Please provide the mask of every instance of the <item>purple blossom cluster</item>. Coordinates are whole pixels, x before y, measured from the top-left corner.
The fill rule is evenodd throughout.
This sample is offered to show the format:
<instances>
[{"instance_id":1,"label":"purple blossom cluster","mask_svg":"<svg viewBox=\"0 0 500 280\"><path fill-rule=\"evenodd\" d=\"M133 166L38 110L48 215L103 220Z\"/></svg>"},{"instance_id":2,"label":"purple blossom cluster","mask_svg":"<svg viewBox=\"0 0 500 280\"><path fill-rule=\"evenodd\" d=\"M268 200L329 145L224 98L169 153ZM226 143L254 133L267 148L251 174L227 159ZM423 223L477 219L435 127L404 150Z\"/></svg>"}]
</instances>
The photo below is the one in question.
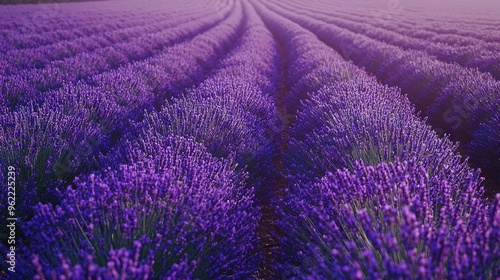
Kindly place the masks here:
<instances>
[{"instance_id":1,"label":"purple blossom cluster","mask_svg":"<svg viewBox=\"0 0 500 280\"><path fill-rule=\"evenodd\" d=\"M449 182L443 174L430 176L425 165L415 162L397 162L391 163L381 163L373 167L357 162L352 171L345 170L329 173L317 183L300 186L287 193L282 214L295 219L282 219L278 222L285 232L290 233L285 236L286 243L295 246L285 247L283 255L296 255L280 266L281 271L289 277L301 279L495 279L500 276L498 271L500 256L500 194L490 205L481 198L480 180L473 176L469 177L465 191L458 197L452 195L457 186Z\"/></svg>"},{"instance_id":2,"label":"purple blossom cluster","mask_svg":"<svg viewBox=\"0 0 500 280\"><path fill-rule=\"evenodd\" d=\"M29 251L20 266L30 268L29 262L36 262L35 271L27 269L26 274L51 275L53 270L58 274L74 274L83 273L83 279L92 276L92 272L105 275L112 274L130 272L144 279L149 273L156 278L167 276L187 265L194 278L211 278L218 275L247 275L255 266L256 259L255 248L258 240L254 230L258 217L257 209L252 206L253 191L244 185L245 173L237 172L231 160L215 158L201 145L189 139L159 135L153 139L145 139L149 145L156 144L155 149L157 156L145 155L136 163L102 171L96 175L92 174L75 180L75 186L64 191L64 198L59 205L41 204L35 208L35 215L24 227L24 232L30 244Z\"/></svg>"},{"instance_id":3,"label":"purple blossom cluster","mask_svg":"<svg viewBox=\"0 0 500 280\"><path fill-rule=\"evenodd\" d=\"M153 277L150 265L154 262L150 260L146 261L140 260L140 251L142 244L136 240L132 250L128 250L123 248L117 250L111 249L107 257L108 261L105 266L101 266L94 259L92 254L85 255L85 251L80 253L86 257L82 258L79 264L73 265L70 259L66 258L63 254L58 253L57 260L60 264L58 268L54 269L46 269L40 259L39 255L33 255L31 263L25 265L30 265L36 270L36 274L32 275L28 274L23 275L20 277L31 277L34 279L110 279L149 279ZM192 276L188 273L185 273L186 261L179 264L175 264L172 268L165 276L166 278L178 275Z\"/></svg>"}]
</instances>

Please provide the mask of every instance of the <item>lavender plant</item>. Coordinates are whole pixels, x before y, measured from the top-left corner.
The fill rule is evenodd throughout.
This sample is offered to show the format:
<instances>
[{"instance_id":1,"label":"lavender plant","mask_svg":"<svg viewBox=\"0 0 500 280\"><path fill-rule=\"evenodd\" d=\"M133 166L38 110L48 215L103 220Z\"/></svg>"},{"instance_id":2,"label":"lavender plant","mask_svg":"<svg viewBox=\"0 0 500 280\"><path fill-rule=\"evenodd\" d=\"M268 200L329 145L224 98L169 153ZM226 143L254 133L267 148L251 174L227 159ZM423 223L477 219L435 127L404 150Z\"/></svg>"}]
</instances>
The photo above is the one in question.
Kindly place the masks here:
<instances>
[{"instance_id":1,"label":"lavender plant","mask_svg":"<svg viewBox=\"0 0 500 280\"><path fill-rule=\"evenodd\" d=\"M483 123L476 131L475 140L471 141L468 146L468 150L471 155L472 160L479 162L483 166L485 171L492 175L496 173L500 170L500 148L489 150L488 147L500 147L500 140L494 135L498 135L500 132L500 116L496 116L489 122ZM497 180L497 183L500 183L500 180Z\"/></svg>"},{"instance_id":2,"label":"lavender plant","mask_svg":"<svg viewBox=\"0 0 500 280\"><path fill-rule=\"evenodd\" d=\"M82 261L77 264L74 264L60 252L57 256L58 266L54 268L46 268L38 255L34 254L31 261L28 265L31 265L35 272L32 279L51 279L56 280L61 278L78 280L89 279L140 279L145 280L154 277L152 270L154 262L151 256L141 260L140 251L142 245L139 241L135 241L133 245L133 249L129 250L123 248L117 250L111 249L107 256L107 262L105 266L100 266L95 260L93 254L86 253L83 249L80 253ZM184 276L187 278L191 276L189 272L186 272L186 262L173 265L166 277L177 276L175 275Z\"/></svg>"},{"instance_id":3,"label":"lavender plant","mask_svg":"<svg viewBox=\"0 0 500 280\"><path fill-rule=\"evenodd\" d=\"M381 163L373 168L358 161L353 171L343 170L327 174L318 183L291 186L279 207L279 224L287 234L283 240L285 262L279 266L281 273L289 277L302 279L308 277L315 279L372 279L399 278L426 279L493 279L497 278L500 252L499 220L500 216L500 195L491 204L481 198L482 190L479 177L473 175L469 176L465 191L458 197L451 196L456 188L463 188L449 182L444 174L429 176L425 166L416 161L404 162L397 161L393 163Z\"/></svg>"},{"instance_id":4,"label":"lavender plant","mask_svg":"<svg viewBox=\"0 0 500 280\"><path fill-rule=\"evenodd\" d=\"M317 92L309 95L309 100L304 102L297 116L296 124L291 129L291 135L289 159L292 177L301 174L307 174L311 177L320 177L330 170L346 167L351 168L356 160L361 160L367 164L375 165L381 162L389 162L396 159L405 160L416 159L424 165L431 176L442 171L446 173L449 181L459 184L472 171L455 152L456 146L446 139L440 139L434 131L412 113L413 109L406 98L402 96L396 89L378 85L369 80L361 82L351 82L339 83L334 86L326 86Z\"/></svg>"},{"instance_id":5,"label":"lavender plant","mask_svg":"<svg viewBox=\"0 0 500 280\"><path fill-rule=\"evenodd\" d=\"M141 126L145 130L152 129L163 135L172 134L195 138L199 142L204 144L213 155L220 157L227 157L232 153L236 153L238 157L238 162L243 165L247 164L245 161L248 155L257 155L261 154L260 150L267 149L265 132L262 127L258 127L259 122L254 116L235 104L230 104L234 106L226 106L229 104L223 104L224 98L206 98L193 95L190 99L185 98L179 99L171 105L164 107L161 112L148 115Z\"/></svg>"},{"instance_id":6,"label":"lavender plant","mask_svg":"<svg viewBox=\"0 0 500 280\"><path fill-rule=\"evenodd\" d=\"M39 201L57 201L56 188L64 186L86 166L92 164L93 146L106 145L108 140L98 124L84 117L84 112L74 108L65 107L61 104L50 107L49 103L38 106L32 104L13 111L6 110L0 117L0 161L5 164L14 166L19 172L17 179L17 214L25 219L31 215L31 208ZM75 109L74 113L67 111Z\"/></svg>"},{"instance_id":7,"label":"lavender plant","mask_svg":"<svg viewBox=\"0 0 500 280\"><path fill-rule=\"evenodd\" d=\"M68 189L64 194L65 199L57 207L46 204L39 205L35 215L25 228L32 253L38 255L39 266L43 274L69 266L75 266L90 258L99 267L108 268L106 273L112 273L110 266L117 249L123 251L125 264L130 261L135 271L146 271L151 268L150 274L157 278L173 273L192 273L193 278L212 278L232 275L242 277L250 275L254 271L257 258L255 248L258 241L254 230L257 224L258 210L252 206L253 190L244 187L245 175L234 170L234 165L228 160L215 159L200 145L191 140L176 137L158 138L156 142L144 143L144 148L162 148L158 158L148 159L144 152L136 151L137 163L122 166L117 170L109 169L101 173L76 180L74 188Z\"/></svg>"}]
</instances>

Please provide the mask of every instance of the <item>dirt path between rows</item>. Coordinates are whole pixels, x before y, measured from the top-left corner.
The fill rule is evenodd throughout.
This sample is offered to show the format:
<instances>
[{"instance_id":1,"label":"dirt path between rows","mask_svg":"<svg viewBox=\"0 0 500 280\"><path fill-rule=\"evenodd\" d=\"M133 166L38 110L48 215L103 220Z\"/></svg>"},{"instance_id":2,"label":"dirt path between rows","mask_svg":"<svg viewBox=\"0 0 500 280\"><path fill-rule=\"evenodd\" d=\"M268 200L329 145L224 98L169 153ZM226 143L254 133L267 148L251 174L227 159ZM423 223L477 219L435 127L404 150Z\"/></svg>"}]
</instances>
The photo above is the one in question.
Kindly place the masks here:
<instances>
[{"instance_id":1,"label":"dirt path between rows","mask_svg":"<svg viewBox=\"0 0 500 280\"><path fill-rule=\"evenodd\" d=\"M279 148L278 154L273 159L273 164L276 168L277 172L272 181L272 185L269 186L269 191L274 199L283 196L283 191L288 185L286 177L286 172L284 156L288 147L288 139L289 135L288 130L292 121L292 116L286 111L285 100L289 90L286 81L286 58L283 46L278 42L279 46L280 62L279 68L280 76L280 81L276 98L276 105L280 121L280 127L279 134L274 136ZM275 279L279 278L273 266L277 258L277 252L280 246L278 238L281 234L276 224L277 217L275 213L275 207L272 202L261 205L261 212L262 216L257 230L260 238L261 246L261 250L263 254L263 258L257 278L260 279Z\"/></svg>"}]
</instances>

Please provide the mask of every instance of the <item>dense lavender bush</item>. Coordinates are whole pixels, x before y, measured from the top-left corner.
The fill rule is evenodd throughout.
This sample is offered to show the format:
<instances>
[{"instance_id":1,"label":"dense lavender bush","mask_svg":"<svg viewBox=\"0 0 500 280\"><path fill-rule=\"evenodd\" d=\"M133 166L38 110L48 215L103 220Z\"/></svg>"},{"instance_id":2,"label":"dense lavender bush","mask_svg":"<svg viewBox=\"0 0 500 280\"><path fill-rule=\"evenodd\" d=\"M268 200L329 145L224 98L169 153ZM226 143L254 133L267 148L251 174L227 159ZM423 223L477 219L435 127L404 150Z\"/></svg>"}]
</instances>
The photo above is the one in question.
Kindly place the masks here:
<instances>
[{"instance_id":1,"label":"dense lavender bush","mask_svg":"<svg viewBox=\"0 0 500 280\"><path fill-rule=\"evenodd\" d=\"M323 176L327 171L347 167L352 168L355 161L360 160L367 164L375 165L381 162L389 162L396 159L407 160L414 158L421 162L431 176L441 171L446 173L448 181L458 184L472 171L462 162L461 157L455 154L456 146L446 139L440 139L436 133L428 126L413 114L413 109L408 100L394 88L379 85L368 79L363 82L349 82L339 83L334 86L327 86L315 93L310 94L309 100L305 101L298 114L295 124L290 131L292 137L290 141L289 164L292 176L312 178Z\"/></svg>"},{"instance_id":2,"label":"dense lavender bush","mask_svg":"<svg viewBox=\"0 0 500 280\"><path fill-rule=\"evenodd\" d=\"M64 186L69 182L83 169L87 166L91 166L96 147L107 146L108 138L103 134L99 125L85 116L85 108L71 107L60 104L51 104L47 103L40 106L32 105L24 106L13 112L6 110L0 115L0 161L5 164L14 166L20 172L17 180L18 186L16 195L17 199L16 209L18 217L25 217L30 215L31 209L38 201L54 201L54 188Z\"/></svg>"},{"instance_id":3,"label":"dense lavender bush","mask_svg":"<svg viewBox=\"0 0 500 280\"><path fill-rule=\"evenodd\" d=\"M229 160L215 159L198 143L179 137L157 137L148 138L138 145L145 149L130 152L139 162L121 167L117 170L109 169L101 173L76 180L74 189L70 188L64 194L65 198L59 206L39 205L34 217L26 226L25 231L34 254L38 255L39 266L43 274L55 269L60 271L66 266L73 267L89 259L98 267L108 268L104 273L114 273L110 266L121 264L113 261L113 255L121 254L124 262L134 264L129 268L136 272L152 267L151 275L162 277L174 272L191 274L195 278L208 278L230 276L246 277L256 269L255 247L258 242L255 232L258 216L257 209L252 206L253 191L244 186L245 175L234 171L234 164ZM150 155L145 154L156 152L161 153L152 160Z\"/></svg>"},{"instance_id":4,"label":"dense lavender bush","mask_svg":"<svg viewBox=\"0 0 500 280\"><path fill-rule=\"evenodd\" d=\"M147 130L142 133L140 137L131 141L124 139L117 145L112 153L107 158L107 163L111 165L118 165L121 163L130 163L151 161L157 173L166 168L177 168L176 172L181 175L185 174L191 169L185 170L172 165L172 162L183 162L187 160L181 157L185 157L194 162L191 164L207 165L216 158L208 150L203 144L196 142L193 138L169 134L164 134L154 130ZM238 170L238 164L235 160L234 153L227 157L219 160L223 162L226 169L234 170ZM253 188L241 189L234 188L234 197L249 196ZM236 172L232 175L231 180L240 184L248 177L242 175L241 172ZM220 175L220 167L211 169L209 165L208 168L214 177ZM207 171L205 176L212 176Z\"/></svg>"},{"instance_id":5,"label":"dense lavender bush","mask_svg":"<svg viewBox=\"0 0 500 280\"><path fill-rule=\"evenodd\" d=\"M158 113L154 112L148 115L141 126L144 132L152 130L164 135L171 134L192 137L197 141L204 144L211 153L218 157L226 157L235 152L237 162L243 167L265 156L269 156L271 147L266 136L265 127L259 126L262 122L239 105L238 99L231 99L223 97L207 97L193 95L186 98L177 99L173 104L166 106ZM224 102L232 102L228 104Z\"/></svg>"},{"instance_id":6,"label":"dense lavender bush","mask_svg":"<svg viewBox=\"0 0 500 280\"><path fill-rule=\"evenodd\" d=\"M8 103L7 96L2 94L1 96L0 94L0 108L2 108L6 107ZM0 84L3 83L4 79L4 78L0 76Z\"/></svg>"},{"instance_id":7,"label":"dense lavender bush","mask_svg":"<svg viewBox=\"0 0 500 280\"><path fill-rule=\"evenodd\" d=\"M128 116L125 113L128 108L123 108L119 102L119 98L128 99L135 92L130 92L128 96L123 92L113 92L107 89L90 86L82 82L67 85L57 90L48 92L43 97L38 103L45 107L56 108L63 114L67 116L73 115L80 116L82 119L97 123L106 130L104 133L108 133L111 128L115 129L122 127ZM114 83L110 82L107 86L111 87ZM134 102L139 103L138 97Z\"/></svg>"},{"instance_id":8,"label":"dense lavender bush","mask_svg":"<svg viewBox=\"0 0 500 280\"><path fill-rule=\"evenodd\" d=\"M484 170L493 176L496 172L498 177L498 172L500 169L500 139L495 135L500 135L500 115L497 115L492 118L490 122L484 123L476 130L475 140L470 143L468 147L469 152L473 161L481 163L481 166L484 166ZM489 147L497 147L497 149L489 149ZM500 179L496 183L500 185Z\"/></svg>"},{"instance_id":9,"label":"dense lavender bush","mask_svg":"<svg viewBox=\"0 0 500 280\"><path fill-rule=\"evenodd\" d=\"M116 118L123 122L135 121L141 118L144 110L152 111L154 95L152 89L146 83L146 78L141 71L133 68L123 68L116 71L111 71L92 77L88 83L96 87L96 89L104 94L118 109L109 114L117 114Z\"/></svg>"},{"instance_id":10,"label":"dense lavender bush","mask_svg":"<svg viewBox=\"0 0 500 280\"><path fill-rule=\"evenodd\" d=\"M314 61L315 65L316 66L297 77L291 77L292 81L290 83L292 86L290 92L310 91L310 92L318 90L324 85L351 80L366 80L366 74L353 64L342 59L335 53L325 48L325 46L316 42L314 51L303 53L301 56L303 60ZM301 68L300 60L296 60L293 65L297 68Z\"/></svg>"},{"instance_id":11,"label":"dense lavender bush","mask_svg":"<svg viewBox=\"0 0 500 280\"><path fill-rule=\"evenodd\" d=\"M196 89L188 93L189 98L207 100L221 110L230 110L229 118L243 118L244 125L237 125L233 128L227 127L232 131L237 131L243 138L232 140L245 145L255 145L254 148L247 147L237 153L243 156L239 162L247 165L257 174L263 175L272 172L271 163L272 158L277 154L277 143L279 135L279 128L280 122L277 116L277 111L272 97L260 91L258 87L252 84L252 80L243 80L236 76L232 79L225 79L221 80L209 79L204 82ZM232 142L219 142L215 139L212 140L206 139L227 147L223 148L229 151L235 149L224 144ZM223 131L227 128L218 128L217 126L216 131ZM216 125L221 125L226 124L223 122ZM211 113L215 110L207 110ZM247 130L245 133L241 130ZM256 162L259 166L255 166Z\"/></svg>"},{"instance_id":12,"label":"dense lavender bush","mask_svg":"<svg viewBox=\"0 0 500 280\"><path fill-rule=\"evenodd\" d=\"M252 75L252 79L242 78L234 73L231 78L217 79L208 79L202 82L196 89L187 91L188 95L197 95L201 98L217 98L221 100L220 102L229 106L236 106L236 104L246 111L258 118L260 123L265 123L272 132L278 134L278 121L276 115L276 109L273 98L264 91L262 91L253 83L264 81L257 76ZM217 75L217 77L223 77L227 73L225 67L221 71L224 75ZM240 73L244 73L243 68Z\"/></svg>"},{"instance_id":13,"label":"dense lavender bush","mask_svg":"<svg viewBox=\"0 0 500 280\"><path fill-rule=\"evenodd\" d=\"M480 180L474 176L470 176L464 192L458 197L453 198L452 194L457 186L446 180L446 175L441 174L430 177L426 166L415 162L397 162L388 164L382 163L373 168L357 162L353 171L343 170L328 174L317 183L291 186L279 206L279 223L285 234L282 244L284 262L278 266L283 276L301 279L308 277L312 279L383 279L387 278L444 279L497 279L500 256L500 196L498 195L491 205L481 198Z\"/></svg>"},{"instance_id":14,"label":"dense lavender bush","mask_svg":"<svg viewBox=\"0 0 500 280\"><path fill-rule=\"evenodd\" d=\"M465 79L461 79L449 83L429 109L427 115L440 119L440 123L446 132L455 133L466 135L472 132L469 138L476 139L473 133L481 123L488 122L493 116L500 117L500 82L488 79L483 76L470 76Z\"/></svg>"},{"instance_id":15,"label":"dense lavender bush","mask_svg":"<svg viewBox=\"0 0 500 280\"><path fill-rule=\"evenodd\" d=\"M116 250L112 248L105 257L107 260L106 266L101 266L96 261L94 255L89 253L84 250L80 250L81 261L77 264L73 264L71 260L60 253L57 256L58 267L54 268L48 268L44 267L44 263L38 255L34 254L30 263L25 264L31 266L35 272L30 272L34 275L25 274L25 277L29 275L38 280L45 279L50 279L54 280L63 279L73 279L77 280L90 279L143 279L141 280L151 279L154 275L152 270L154 262L153 258L149 255L145 258L140 256L140 251L143 245L140 241L135 241L131 250L123 248ZM173 273L179 272L183 273L187 276L191 276L190 271L184 272L186 264L185 261L175 265L171 269ZM172 275L168 273L164 276L168 277Z\"/></svg>"},{"instance_id":16,"label":"dense lavender bush","mask_svg":"<svg viewBox=\"0 0 500 280\"><path fill-rule=\"evenodd\" d=\"M286 98L286 105L287 109L291 114L295 114L301 103L301 101L309 98L308 93L316 91L326 86L340 82L347 81L362 81L367 79L366 75L358 68L352 64L343 60L335 53L324 49L324 47L316 43L314 51L304 52L298 59L294 61L290 68L289 80L290 90ZM298 69L302 69L302 61L311 61L308 63L314 63L310 69L304 70L298 77L292 74Z\"/></svg>"},{"instance_id":17,"label":"dense lavender bush","mask_svg":"<svg viewBox=\"0 0 500 280\"><path fill-rule=\"evenodd\" d=\"M237 77L253 87L260 90L264 94L272 96L276 98L277 84L280 78L279 69L275 66L280 65L281 61L278 51L278 46L271 33L264 25L262 21L251 6L246 5L245 9L247 16L247 28L244 35L240 39L238 46L221 62L220 67L215 76L219 77L220 82L223 83L226 79L221 79L229 76L233 77Z\"/></svg>"}]
</instances>

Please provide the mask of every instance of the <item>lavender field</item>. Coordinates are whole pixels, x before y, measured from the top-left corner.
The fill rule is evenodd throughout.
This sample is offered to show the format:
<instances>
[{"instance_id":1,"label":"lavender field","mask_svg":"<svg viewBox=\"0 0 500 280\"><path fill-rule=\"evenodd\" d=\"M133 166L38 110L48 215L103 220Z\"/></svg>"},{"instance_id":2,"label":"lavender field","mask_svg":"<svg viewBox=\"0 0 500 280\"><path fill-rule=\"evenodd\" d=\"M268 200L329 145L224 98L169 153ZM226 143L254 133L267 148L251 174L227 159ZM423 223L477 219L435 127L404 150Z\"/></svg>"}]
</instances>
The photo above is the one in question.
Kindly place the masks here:
<instances>
[{"instance_id":1,"label":"lavender field","mask_svg":"<svg viewBox=\"0 0 500 280\"><path fill-rule=\"evenodd\" d=\"M362 0L285 0L111 0L107 1L0 4L0 182L1 250L0 279L414 279L500 279L500 2L493 0L468 1Z\"/></svg>"}]
</instances>

